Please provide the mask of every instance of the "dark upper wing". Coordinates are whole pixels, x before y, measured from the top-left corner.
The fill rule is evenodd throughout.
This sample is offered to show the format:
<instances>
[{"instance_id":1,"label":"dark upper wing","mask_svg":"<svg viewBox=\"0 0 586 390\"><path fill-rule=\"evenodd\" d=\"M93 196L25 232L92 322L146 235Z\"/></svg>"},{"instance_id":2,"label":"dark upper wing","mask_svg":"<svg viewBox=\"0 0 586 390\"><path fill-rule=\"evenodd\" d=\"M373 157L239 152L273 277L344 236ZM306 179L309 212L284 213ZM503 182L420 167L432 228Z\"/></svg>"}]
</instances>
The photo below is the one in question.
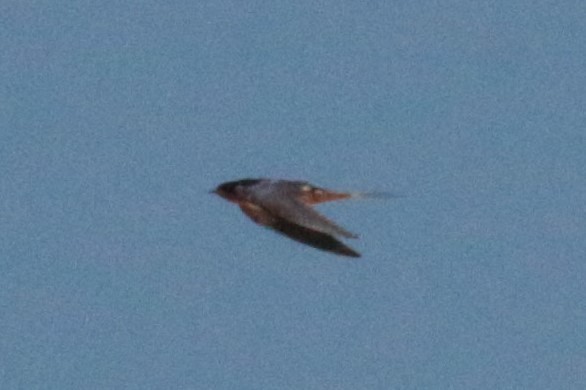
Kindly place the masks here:
<instances>
[{"instance_id":1,"label":"dark upper wing","mask_svg":"<svg viewBox=\"0 0 586 390\"><path fill-rule=\"evenodd\" d=\"M286 188L278 187L269 187L267 186L251 193L251 200L274 216L284 219L312 230L317 231L334 236L340 236L348 238L356 238L357 236L334 223L320 214L309 206L304 204L293 196Z\"/></svg>"},{"instance_id":2,"label":"dark upper wing","mask_svg":"<svg viewBox=\"0 0 586 390\"><path fill-rule=\"evenodd\" d=\"M294 240L321 250L328 251L337 254L352 257L360 257L361 255L332 236L328 234L308 228L304 226L296 224L282 218L275 218L271 227L278 232Z\"/></svg>"},{"instance_id":3,"label":"dark upper wing","mask_svg":"<svg viewBox=\"0 0 586 390\"><path fill-rule=\"evenodd\" d=\"M321 250L328 251L341 255L353 257L359 257L361 255L332 236L328 234L299 225L280 217L273 215L262 208L250 203L242 203L240 206L241 210L256 223L269 227L282 234L294 240Z\"/></svg>"}]
</instances>

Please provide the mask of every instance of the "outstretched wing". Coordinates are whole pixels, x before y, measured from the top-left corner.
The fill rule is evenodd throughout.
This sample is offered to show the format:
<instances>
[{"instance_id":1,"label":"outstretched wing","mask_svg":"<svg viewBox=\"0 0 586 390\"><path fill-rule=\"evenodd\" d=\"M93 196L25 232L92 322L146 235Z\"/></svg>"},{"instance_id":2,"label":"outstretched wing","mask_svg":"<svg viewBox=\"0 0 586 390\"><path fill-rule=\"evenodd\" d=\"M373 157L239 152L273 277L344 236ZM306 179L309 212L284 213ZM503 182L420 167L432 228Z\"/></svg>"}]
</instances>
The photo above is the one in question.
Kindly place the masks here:
<instances>
[{"instance_id":1,"label":"outstretched wing","mask_svg":"<svg viewBox=\"0 0 586 390\"><path fill-rule=\"evenodd\" d=\"M243 212L255 222L259 224L270 228L292 239L315 248L341 255L353 257L360 257L360 254L332 236L331 235L296 224L285 219L274 215L262 208L250 203L243 203L239 206Z\"/></svg>"},{"instance_id":2,"label":"outstretched wing","mask_svg":"<svg viewBox=\"0 0 586 390\"><path fill-rule=\"evenodd\" d=\"M294 240L321 250L328 251L337 254L352 257L360 257L361 255L357 252L332 236L328 234L308 228L304 226L296 224L282 218L276 218L272 226L274 230Z\"/></svg>"},{"instance_id":3,"label":"outstretched wing","mask_svg":"<svg viewBox=\"0 0 586 390\"><path fill-rule=\"evenodd\" d=\"M253 202L257 204L268 212L273 215L309 229L327 234L333 236L340 236L348 238L358 238L356 235L337 225L313 209L309 206L304 204L290 194L284 193L277 188L272 190L258 191L252 194Z\"/></svg>"}]
</instances>

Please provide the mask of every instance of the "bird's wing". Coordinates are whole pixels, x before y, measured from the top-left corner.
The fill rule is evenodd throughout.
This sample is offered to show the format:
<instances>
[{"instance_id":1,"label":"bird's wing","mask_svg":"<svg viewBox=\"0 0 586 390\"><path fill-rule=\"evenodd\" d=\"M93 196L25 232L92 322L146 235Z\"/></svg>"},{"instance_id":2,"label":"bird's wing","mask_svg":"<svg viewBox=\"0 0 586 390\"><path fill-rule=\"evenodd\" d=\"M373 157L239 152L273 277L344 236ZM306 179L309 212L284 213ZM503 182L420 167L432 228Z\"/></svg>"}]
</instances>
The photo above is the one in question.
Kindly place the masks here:
<instances>
[{"instance_id":1,"label":"bird's wing","mask_svg":"<svg viewBox=\"0 0 586 390\"><path fill-rule=\"evenodd\" d=\"M277 218L271 227L278 232L294 240L321 250L328 251L337 254L352 257L360 257L360 254L331 235L296 224L282 218Z\"/></svg>"},{"instance_id":2,"label":"bird's wing","mask_svg":"<svg viewBox=\"0 0 586 390\"><path fill-rule=\"evenodd\" d=\"M356 235L337 225L310 207L290 196L276 192L265 192L254 195L254 202L274 216L284 219L290 222L312 230L324 233L333 236L340 236L348 238L358 238Z\"/></svg>"},{"instance_id":3,"label":"bird's wing","mask_svg":"<svg viewBox=\"0 0 586 390\"><path fill-rule=\"evenodd\" d=\"M241 210L256 223L271 228L279 233L299 242L321 250L328 251L337 254L352 257L360 257L360 254L335 238L331 235L297 224L280 217L274 215L266 210L251 203L245 202L240 205Z\"/></svg>"}]
</instances>

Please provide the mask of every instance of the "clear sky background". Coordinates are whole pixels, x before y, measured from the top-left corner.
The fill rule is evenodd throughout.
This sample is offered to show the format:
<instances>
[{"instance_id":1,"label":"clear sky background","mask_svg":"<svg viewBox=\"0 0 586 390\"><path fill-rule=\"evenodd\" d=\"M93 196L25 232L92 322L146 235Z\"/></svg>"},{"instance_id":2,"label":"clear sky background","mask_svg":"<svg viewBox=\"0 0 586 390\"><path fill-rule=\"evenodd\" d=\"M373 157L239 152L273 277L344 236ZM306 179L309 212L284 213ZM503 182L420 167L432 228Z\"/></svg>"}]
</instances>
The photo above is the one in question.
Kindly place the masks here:
<instances>
[{"instance_id":1,"label":"clear sky background","mask_svg":"<svg viewBox=\"0 0 586 390\"><path fill-rule=\"evenodd\" d=\"M0 389L585 389L586 381L586 4L583 0L407 1L109 1L7 0L0 7ZM353 261L300 245L253 224L235 206L207 193L220 182L247 177L297 178L340 190L386 190L404 195L399 199L328 204L318 209L361 237L347 242L364 256Z\"/></svg>"}]
</instances>

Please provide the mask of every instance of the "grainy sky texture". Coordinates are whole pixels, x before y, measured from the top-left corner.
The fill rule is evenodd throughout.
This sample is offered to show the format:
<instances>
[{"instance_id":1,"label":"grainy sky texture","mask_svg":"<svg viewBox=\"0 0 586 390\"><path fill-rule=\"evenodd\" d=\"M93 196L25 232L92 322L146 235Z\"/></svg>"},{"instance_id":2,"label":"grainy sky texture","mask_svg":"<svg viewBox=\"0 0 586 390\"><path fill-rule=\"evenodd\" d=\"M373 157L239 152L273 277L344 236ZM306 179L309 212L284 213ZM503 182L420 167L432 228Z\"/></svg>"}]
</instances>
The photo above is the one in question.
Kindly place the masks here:
<instances>
[{"instance_id":1,"label":"grainy sky texture","mask_svg":"<svg viewBox=\"0 0 586 390\"><path fill-rule=\"evenodd\" d=\"M583 0L407 1L112 1L8 0L0 6L0 389L582 389L586 386L586 4ZM364 255L355 262L294 243L252 223L234 206L206 192L222 181L258 176L309 180L319 185L344 190L386 190L404 195L400 199L329 204L318 209L362 237L347 242Z\"/></svg>"}]
</instances>

